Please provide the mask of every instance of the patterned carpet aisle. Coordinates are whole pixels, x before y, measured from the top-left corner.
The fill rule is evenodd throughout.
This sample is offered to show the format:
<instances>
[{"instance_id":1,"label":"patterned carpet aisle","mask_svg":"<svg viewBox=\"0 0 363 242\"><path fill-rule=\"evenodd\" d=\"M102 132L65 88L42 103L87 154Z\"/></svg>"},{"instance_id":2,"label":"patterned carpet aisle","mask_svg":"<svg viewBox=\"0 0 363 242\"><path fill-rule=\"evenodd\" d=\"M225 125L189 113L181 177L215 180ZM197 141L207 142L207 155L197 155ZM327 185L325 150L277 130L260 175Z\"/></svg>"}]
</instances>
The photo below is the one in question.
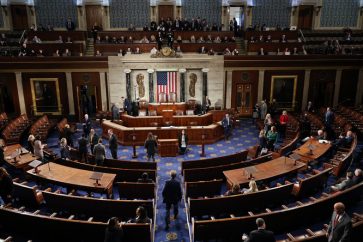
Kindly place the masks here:
<instances>
[{"instance_id":1,"label":"patterned carpet aisle","mask_svg":"<svg viewBox=\"0 0 363 242\"><path fill-rule=\"evenodd\" d=\"M195 145L190 145L187 154L182 156L162 158L156 155L156 162L158 162L158 170L157 174L158 184L156 204L156 223L155 242L176 241L189 242L189 233L187 219L185 211L185 203L183 199L179 206L179 215L177 220L171 219L171 222L169 231L165 231L165 205L162 200L162 192L166 180L170 179L170 172L173 170L177 171L178 176L178 180L182 181L182 178L180 174L181 167L180 162L184 160L193 160L200 159L201 146ZM206 145L206 158L222 156L238 152L256 144L258 141L258 131L253 123L251 119L242 119L240 125L233 130L233 134L230 140L222 140L212 145ZM132 159L132 147L126 146L119 146L118 153L118 159ZM138 158L134 159L135 160L143 161L147 160L145 151L142 146L137 146L137 152ZM59 152L57 143L58 141L57 135L52 135L48 140L48 145L52 146L51 148ZM78 145L77 139L81 136L81 132L77 132L74 136L75 141L75 145ZM101 135L101 129L99 128L95 128L97 133ZM107 158L112 156L107 148ZM81 125L78 125L77 129L82 130ZM103 144L107 144L107 140L104 140ZM171 210L171 216L173 216L173 212ZM117 198L118 194L114 196Z\"/></svg>"}]
</instances>

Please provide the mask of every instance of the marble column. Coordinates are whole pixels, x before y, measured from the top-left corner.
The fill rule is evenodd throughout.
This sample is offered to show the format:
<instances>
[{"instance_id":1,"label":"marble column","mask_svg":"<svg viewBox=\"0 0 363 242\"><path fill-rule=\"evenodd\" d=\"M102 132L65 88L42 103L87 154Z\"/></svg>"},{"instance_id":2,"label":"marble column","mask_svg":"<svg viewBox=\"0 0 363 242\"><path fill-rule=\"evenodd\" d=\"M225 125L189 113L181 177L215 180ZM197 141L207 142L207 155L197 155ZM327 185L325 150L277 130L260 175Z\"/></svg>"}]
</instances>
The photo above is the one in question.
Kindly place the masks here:
<instances>
[{"instance_id":1,"label":"marble column","mask_svg":"<svg viewBox=\"0 0 363 242\"><path fill-rule=\"evenodd\" d=\"M124 71L126 75L126 95L128 100L131 101L132 99L132 95L131 90L132 92L131 88L132 90L131 83L131 70L129 69L125 69Z\"/></svg>"},{"instance_id":2,"label":"marble column","mask_svg":"<svg viewBox=\"0 0 363 242\"><path fill-rule=\"evenodd\" d=\"M186 101L185 98L185 77L186 69L179 69L180 75L180 102L184 102Z\"/></svg>"},{"instance_id":3,"label":"marble column","mask_svg":"<svg viewBox=\"0 0 363 242\"><path fill-rule=\"evenodd\" d=\"M72 73L70 72L66 72L66 73L67 91L69 95L68 94L68 98L69 114L71 115L75 115L75 111L74 100L73 94L72 77Z\"/></svg>"},{"instance_id":4,"label":"marble column","mask_svg":"<svg viewBox=\"0 0 363 242\"><path fill-rule=\"evenodd\" d=\"M202 75L203 73L202 77L203 81L202 90L202 105L205 106L205 102L206 98L204 97L208 96L208 75L209 69L207 68L203 68L202 71Z\"/></svg>"},{"instance_id":5,"label":"marble column","mask_svg":"<svg viewBox=\"0 0 363 242\"><path fill-rule=\"evenodd\" d=\"M303 94L301 107L302 111L305 110L308 101L309 91L310 78L311 70L309 69L307 70L305 70L304 84L303 87Z\"/></svg>"},{"instance_id":6,"label":"marble column","mask_svg":"<svg viewBox=\"0 0 363 242\"><path fill-rule=\"evenodd\" d=\"M259 70L259 76L258 85L258 89L257 102L260 103L263 99L264 82L264 78L265 72L264 70Z\"/></svg>"},{"instance_id":7,"label":"marble column","mask_svg":"<svg viewBox=\"0 0 363 242\"><path fill-rule=\"evenodd\" d=\"M342 69L337 69L335 82L334 95L333 102L333 106L339 105L338 104L339 100L339 96L341 81L342 73Z\"/></svg>"},{"instance_id":8,"label":"marble column","mask_svg":"<svg viewBox=\"0 0 363 242\"><path fill-rule=\"evenodd\" d=\"M154 95L154 72L156 72L152 69L148 69L147 72L148 72L149 84L149 103L153 103L155 102Z\"/></svg>"},{"instance_id":9,"label":"marble column","mask_svg":"<svg viewBox=\"0 0 363 242\"><path fill-rule=\"evenodd\" d=\"M26 107L25 103L23 87L22 82L22 74L21 72L17 72L15 73L17 86L19 100L20 112L22 114L26 114Z\"/></svg>"}]
</instances>

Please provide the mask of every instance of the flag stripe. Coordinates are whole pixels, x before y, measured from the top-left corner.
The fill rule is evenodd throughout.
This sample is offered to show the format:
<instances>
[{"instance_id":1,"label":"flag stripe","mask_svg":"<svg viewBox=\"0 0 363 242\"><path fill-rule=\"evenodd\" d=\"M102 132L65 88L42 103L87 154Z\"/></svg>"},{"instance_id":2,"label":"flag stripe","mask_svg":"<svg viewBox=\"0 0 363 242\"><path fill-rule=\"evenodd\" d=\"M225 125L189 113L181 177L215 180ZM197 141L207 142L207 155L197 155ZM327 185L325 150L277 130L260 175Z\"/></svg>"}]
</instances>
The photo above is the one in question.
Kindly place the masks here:
<instances>
[{"instance_id":1,"label":"flag stripe","mask_svg":"<svg viewBox=\"0 0 363 242\"><path fill-rule=\"evenodd\" d=\"M159 93L165 93L169 100L170 93L176 93L177 89L176 86L177 76L177 72L173 72L159 71L161 72L157 72L157 102L159 102Z\"/></svg>"}]
</instances>

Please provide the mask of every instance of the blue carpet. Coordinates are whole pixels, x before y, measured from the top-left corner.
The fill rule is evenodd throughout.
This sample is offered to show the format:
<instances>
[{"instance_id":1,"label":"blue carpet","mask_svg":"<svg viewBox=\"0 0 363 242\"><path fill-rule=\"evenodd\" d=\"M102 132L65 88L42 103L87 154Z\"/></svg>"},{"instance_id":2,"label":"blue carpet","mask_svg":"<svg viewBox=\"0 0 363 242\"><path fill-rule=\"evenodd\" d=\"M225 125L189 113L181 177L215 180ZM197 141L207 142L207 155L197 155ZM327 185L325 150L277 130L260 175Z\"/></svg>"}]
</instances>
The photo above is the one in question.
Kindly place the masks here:
<instances>
[{"instance_id":1,"label":"blue carpet","mask_svg":"<svg viewBox=\"0 0 363 242\"><path fill-rule=\"evenodd\" d=\"M232 137L228 141L223 140L211 145L206 145L205 150L206 154L205 158L200 157L201 147L200 145L192 145L188 146L188 152L184 155L180 155L176 157L156 157L156 162L158 162L157 181L158 185L156 203L156 212L155 241L161 242L168 241L190 241L189 236L189 232L190 224L188 224L185 208L185 203L184 199L179 205L179 215L177 220L171 219L170 227L169 231L165 231L165 206L162 201L162 192L165 183L170 177L170 172L173 170L177 171L179 180L182 182L182 177L180 177L181 163L184 160L195 160L228 155L244 150L254 145L258 142L258 131L251 119L241 119L240 126L235 128L232 133ZM118 158L131 160L146 161L147 159L145 150L143 146L137 146L137 153L138 157L136 159L132 159L132 147L119 145L118 152ZM59 154L58 140L58 134L55 132L48 137L47 143L55 152ZM74 136L74 144L77 145L82 132L77 132ZM102 131L98 124L94 123L94 127L97 134L101 135ZM106 157L111 158L110 151L107 149ZM118 198L118 193L115 188L115 198ZM80 131L82 128L80 124L77 124L77 127ZM104 140L104 144L106 144L108 140Z\"/></svg>"}]
</instances>

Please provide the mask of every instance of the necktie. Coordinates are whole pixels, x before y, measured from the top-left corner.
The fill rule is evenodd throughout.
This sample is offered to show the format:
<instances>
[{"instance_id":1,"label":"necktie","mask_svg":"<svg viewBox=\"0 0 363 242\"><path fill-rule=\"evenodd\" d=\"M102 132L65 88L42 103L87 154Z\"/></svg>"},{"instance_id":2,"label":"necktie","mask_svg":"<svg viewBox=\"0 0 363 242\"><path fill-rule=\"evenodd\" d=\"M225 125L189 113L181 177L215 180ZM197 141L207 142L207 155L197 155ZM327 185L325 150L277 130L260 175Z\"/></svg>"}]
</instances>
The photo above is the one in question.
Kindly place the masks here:
<instances>
[{"instance_id":1,"label":"necktie","mask_svg":"<svg viewBox=\"0 0 363 242\"><path fill-rule=\"evenodd\" d=\"M335 228L339 220L339 217L341 216L337 215L336 216L334 220L334 223L333 224Z\"/></svg>"}]
</instances>

